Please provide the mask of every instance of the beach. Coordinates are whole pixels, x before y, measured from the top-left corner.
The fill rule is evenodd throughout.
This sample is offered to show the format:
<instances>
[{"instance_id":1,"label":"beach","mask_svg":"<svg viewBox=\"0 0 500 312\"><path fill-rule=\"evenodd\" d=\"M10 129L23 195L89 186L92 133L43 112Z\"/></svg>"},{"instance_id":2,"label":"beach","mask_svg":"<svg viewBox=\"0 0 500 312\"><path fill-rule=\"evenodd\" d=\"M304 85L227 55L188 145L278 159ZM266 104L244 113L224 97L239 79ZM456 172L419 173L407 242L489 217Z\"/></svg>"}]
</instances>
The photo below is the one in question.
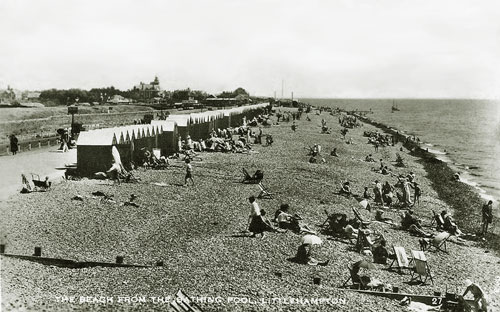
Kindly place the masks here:
<instances>
[{"instance_id":1,"label":"beach","mask_svg":"<svg viewBox=\"0 0 500 312\"><path fill-rule=\"evenodd\" d=\"M418 137L421 141L421 147L427 149L449 165L452 169L461 174L461 180L475 187L484 199L496 201L500 196L500 167L496 159L500 149L500 102L493 100L469 99L327 99L306 99L312 104L318 106L338 107L350 111L359 110L370 111L367 117L390 127L394 128L407 135ZM391 108L394 104L399 110L392 112Z\"/></svg>"},{"instance_id":2,"label":"beach","mask_svg":"<svg viewBox=\"0 0 500 312\"><path fill-rule=\"evenodd\" d=\"M365 219L374 220L374 212L363 209L355 199L337 195L342 181L350 181L353 193L362 194L365 185L371 190L375 180L397 182L393 179L370 170L378 164L363 162L368 153L383 161L397 174L415 173L423 192L420 205L414 208L415 215L422 219L427 231L431 231L432 212L447 210L457 217L458 225L472 232L479 222L480 199L469 186L457 184L450 188L449 180L439 180L436 173L451 174L446 164L428 160L430 156L397 146L381 148L377 153L362 132L382 130L367 122L358 128L350 129L345 140L341 138L338 117L323 113L310 112L308 122L304 115L296 123L297 131L291 131L291 121L263 128L264 134L274 135L273 146L254 145L251 154L201 153L202 161L193 161L194 186L183 187L184 167L181 161L174 162L167 170L139 170L134 174L142 180L138 183L113 184L109 181L84 180L60 182L50 192L13 195L1 203L0 237L8 253L31 255L35 246L41 247L44 256L85 261L114 261L117 256L123 256L125 263L153 265L161 259L163 267L139 268L101 268L69 269L2 257L2 305L8 310L159 310L166 308L160 299L172 296L179 289L199 299L199 305L205 311L329 311L333 308L342 311L408 311L398 301L344 291L337 288L350 276L346 266L366 257L353 250L353 244L335 239L322 233L320 226L326 219L325 211L343 213L353 218L352 207L358 208ZM478 282L490 296L492 308L500 308L497 294L500 278L500 259L497 252L483 242L468 241L457 243L450 240L447 253L425 252L435 281L424 286L408 284L411 275L385 270L389 266L376 265L377 269L366 273L407 293L432 294L436 291L462 294L464 278ZM260 192L257 185L241 184L243 167L251 173L260 168L264 173L263 183L276 195L271 199L256 199L269 216L285 202L324 240L317 257L331 260L326 267L300 265L287 260L295 255L301 236L291 233L267 233L265 239L230 236L246 229L250 205L247 198ZM372 222L370 229L385 236L389 246L402 246L408 251L419 249L418 238L398 228L382 222ZM321 144L324 163L308 163L307 149L314 144ZM383 214L399 224L401 210L385 209ZM92 195L96 191L112 194L116 202L104 202ZM132 193L138 195L138 207L122 205ZM401 154L408 166L404 168L394 167L397 153ZM332 134L321 134L321 119L325 120ZM457 191L467 194L468 202L454 198ZM329 156L335 146L340 157ZM71 200L79 194L84 201ZM319 286L313 283L314 278L320 278ZM352 139L354 144L346 144L346 139Z\"/></svg>"}]
</instances>

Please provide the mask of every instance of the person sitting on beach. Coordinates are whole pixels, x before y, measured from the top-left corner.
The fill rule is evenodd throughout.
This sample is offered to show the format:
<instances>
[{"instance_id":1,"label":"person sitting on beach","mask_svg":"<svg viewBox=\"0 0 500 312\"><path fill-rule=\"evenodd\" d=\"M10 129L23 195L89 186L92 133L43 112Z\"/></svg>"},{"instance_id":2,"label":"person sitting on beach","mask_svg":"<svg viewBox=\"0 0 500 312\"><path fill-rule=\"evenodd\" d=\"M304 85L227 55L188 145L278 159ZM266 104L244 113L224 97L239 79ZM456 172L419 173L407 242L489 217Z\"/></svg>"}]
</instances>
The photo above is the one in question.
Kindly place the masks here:
<instances>
[{"instance_id":1,"label":"person sitting on beach","mask_svg":"<svg viewBox=\"0 0 500 312\"><path fill-rule=\"evenodd\" d=\"M261 218L263 223L267 225L267 226L265 229L265 231L272 232L279 232L279 229L275 228L272 224L270 220L266 217L266 211L263 209L261 209Z\"/></svg>"},{"instance_id":2,"label":"person sitting on beach","mask_svg":"<svg viewBox=\"0 0 500 312\"><path fill-rule=\"evenodd\" d=\"M461 181L460 175L458 172L453 175L453 180L459 182Z\"/></svg>"},{"instance_id":3,"label":"person sitting on beach","mask_svg":"<svg viewBox=\"0 0 500 312\"><path fill-rule=\"evenodd\" d=\"M340 195L343 195L348 197L352 195L351 189L350 188L350 184L348 180L341 185L341 188L339 192Z\"/></svg>"},{"instance_id":4,"label":"person sitting on beach","mask_svg":"<svg viewBox=\"0 0 500 312\"><path fill-rule=\"evenodd\" d=\"M356 220L346 225L343 230L346 235L349 239L356 239L358 238L359 230L359 222Z\"/></svg>"},{"instance_id":5,"label":"person sitting on beach","mask_svg":"<svg viewBox=\"0 0 500 312\"><path fill-rule=\"evenodd\" d=\"M413 213L410 209L409 211L405 211L403 215L400 217L402 218L401 225L402 229L407 230L412 234L417 236L426 237L432 237L432 234L428 233L424 231L420 220L414 216L413 217Z\"/></svg>"},{"instance_id":6,"label":"person sitting on beach","mask_svg":"<svg viewBox=\"0 0 500 312\"><path fill-rule=\"evenodd\" d=\"M379 246L376 247L373 251L373 259L374 263L381 264L387 264L387 261L390 255L386 247L386 242L385 240L381 240Z\"/></svg>"},{"instance_id":7,"label":"person sitting on beach","mask_svg":"<svg viewBox=\"0 0 500 312\"><path fill-rule=\"evenodd\" d=\"M331 152L331 156L338 157L340 156L337 154L337 148L333 148L333 150Z\"/></svg>"},{"instance_id":8,"label":"person sitting on beach","mask_svg":"<svg viewBox=\"0 0 500 312\"><path fill-rule=\"evenodd\" d=\"M407 211L405 211L401 216L402 220L401 221L401 226L403 229L407 229L413 224L417 224L417 227L421 227L420 224L419 220L414 216L413 215L413 211L409 210Z\"/></svg>"},{"instance_id":9,"label":"person sitting on beach","mask_svg":"<svg viewBox=\"0 0 500 312\"><path fill-rule=\"evenodd\" d=\"M302 264L312 265L315 266L315 265L326 266L329 262L329 260L323 261L318 260L313 257L313 253L314 247L312 247L316 245L305 243L303 244L302 244L298 247L297 252L294 258L293 257L293 261Z\"/></svg>"},{"instance_id":10,"label":"person sitting on beach","mask_svg":"<svg viewBox=\"0 0 500 312\"><path fill-rule=\"evenodd\" d=\"M344 232L345 227L348 225L347 216L346 214L338 213L328 214L328 212L327 211L328 219L328 226L329 224L328 232L332 234L343 234Z\"/></svg>"},{"instance_id":11,"label":"person sitting on beach","mask_svg":"<svg viewBox=\"0 0 500 312\"><path fill-rule=\"evenodd\" d=\"M124 169L119 163L115 162L114 161L111 167L108 171L104 172L98 172L94 174L94 178L101 179L110 179L114 181L117 181L120 185L120 180L119 175L121 174Z\"/></svg>"},{"instance_id":12,"label":"person sitting on beach","mask_svg":"<svg viewBox=\"0 0 500 312\"><path fill-rule=\"evenodd\" d=\"M276 219L279 228L284 229L290 230L297 234L304 233L317 234L311 230L308 226L304 224L299 222L303 218L296 214L292 216L289 212L289 204L282 204L279 210L274 214L277 215Z\"/></svg>"},{"instance_id":13,"label":"person sitting on beach","mask_svg":"<svg viewBox=\"0 0 500 312\"><path fill-rule=\"evenodd\" d=\"M387 166L384 166L384 168L382 168L381 172L383 175L387 175L391 173L391 172Z\"/></svg>"},{"instance_id":14,"label":"person sitting on beach","mask_svg":"<svg viewBox=\"0 0 500 312\"><path fill-rule=\"evenodd\" d=\"M315 156L311 156L309 159L309 163L317 163L317 160Z\"/></svg>"},{"instance_id":15,"label":"person sitting on beach","mask_svg":"<svg viewBox=\"0 0 500 312\"><path fill-rule=\"evenodd\" d=\"M318 156L320 154L321 150L321 146L318 144L313 144L315 145L311 148L310 149L310 154L313 156Z\"/></svg>"},{"instance_id":16,"label":"person sitting on beach","mask_svg":"<svg viewBox=\"0 0 500 312\"><path fill-rule=\"evenodd\" d=\"M375 220L381 222L387 223L390 224L395 224L392 221L392 219L387 217L383 217L383 213L385 212L381 210L377 210L375 216Z\"/></svg>"},{"instance_id":17,"label":"person sitting on beach","mask_svg":"<svg viewBox=\"0 0 500 312\"><path fill-rule=\"evenodd\" d=\"M453 235L459 236L459 235L463 234L454 221L451 215L445 210L441 211L441 216L444 222L443 229Z\"/></svg>"},{"instance_id":18,"label":"person sitting on beach","mask_svg":"<svg viewBox=\"0 0 500 312\"><path fill-rule=\"evenodd\" d=\"M366 162L375 162L375 160L372 156L372 154L370 154L366 156L365 159Z\"/></svg>"},{"instance_id":19,"label":"person sitting on beach","mask_svg":"<svg viewBox=\"0 0 500 312\"><path fill-rule=\"evenodd\" d=\"M370 199L373 197L369 194L368 187L364 187L364 191L363 196L364 199Z\"/></svg>"},{"instance_id":20,"label":"person sitting on beach","mask_svg":"<svg viewBox=\"0 0 500 312\"><path fill-rule=\"evenodd\" d=\"M394 188L387 180L386 182L382 188L382 196L383 202L387 204L389 206L391 205L393 201L393 196Z\"/></svg>"},{"instance_id":21,"label":"person sitting on beach","mask_svg":"<svg viewBox=\"0 0 500 312\"><path fill-rule=\"evenodd\" d=\"M273 139L272 135L269 135L269 133L266 137L266 146L272 146L273 140Z\"/></svg>"}]
</instances>

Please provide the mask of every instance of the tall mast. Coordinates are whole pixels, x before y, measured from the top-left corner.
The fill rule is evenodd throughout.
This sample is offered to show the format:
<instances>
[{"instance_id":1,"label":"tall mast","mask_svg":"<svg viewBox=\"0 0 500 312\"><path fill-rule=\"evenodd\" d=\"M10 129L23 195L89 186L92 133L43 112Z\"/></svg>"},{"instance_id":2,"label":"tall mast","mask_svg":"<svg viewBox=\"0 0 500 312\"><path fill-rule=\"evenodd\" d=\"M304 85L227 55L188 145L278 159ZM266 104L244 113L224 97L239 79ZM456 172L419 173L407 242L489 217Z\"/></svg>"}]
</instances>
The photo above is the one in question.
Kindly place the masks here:
<instances>
[{"instance_id":1,"label":"tall mast","mask_svg":"<svg viewBox=\"0 0 500 312\"><path fill-rule=\"evenodd\" d=\"M282 92L281 97L283 100L284 96L284 80L282 80Z\"/></svg>"}]
</instances>

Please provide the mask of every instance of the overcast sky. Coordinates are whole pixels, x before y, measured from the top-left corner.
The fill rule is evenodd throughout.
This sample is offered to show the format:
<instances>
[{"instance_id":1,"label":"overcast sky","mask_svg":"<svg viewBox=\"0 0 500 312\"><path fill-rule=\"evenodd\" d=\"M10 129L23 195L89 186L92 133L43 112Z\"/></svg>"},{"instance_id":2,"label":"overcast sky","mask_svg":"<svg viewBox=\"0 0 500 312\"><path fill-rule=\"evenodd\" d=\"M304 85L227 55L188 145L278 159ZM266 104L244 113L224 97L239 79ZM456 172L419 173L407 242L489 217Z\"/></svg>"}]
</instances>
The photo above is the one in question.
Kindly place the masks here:
<instances>
[{"instance_id":1,"label":"overcast sky","mask_svg":"<svg viewBox=\"0 0 500 312\"><path fill-rule=\"evenodd\" d=\"M59 0L0 0L0 89L10 85L16 89L85 88L112 86L127 90L142 81L149 82L158 74L163 89L170 90L189 87L214 92L244 87L253 95L272 96L275 90L280 97L283 79L286 97L293 90L295 97L443 97L500 98L500 6L497 1L387 0L263 1L255 0L175 1L83 0L79 1Z\"/></svg>"}]
</instances>

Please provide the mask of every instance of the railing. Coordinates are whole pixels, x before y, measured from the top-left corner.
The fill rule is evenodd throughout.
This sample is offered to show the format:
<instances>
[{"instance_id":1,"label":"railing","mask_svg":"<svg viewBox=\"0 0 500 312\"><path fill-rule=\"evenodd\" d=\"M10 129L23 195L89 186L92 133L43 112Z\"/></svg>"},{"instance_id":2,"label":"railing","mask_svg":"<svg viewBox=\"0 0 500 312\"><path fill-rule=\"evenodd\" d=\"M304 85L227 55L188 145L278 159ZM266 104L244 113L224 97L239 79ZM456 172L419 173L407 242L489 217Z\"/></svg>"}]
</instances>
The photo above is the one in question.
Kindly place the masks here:
<instances>
[{"instance_id":1,"label":"railing","mask_svg":"<svg viewBox=\"0 0 500 312\"><path fill-rule=\"evenodd\" d=\"M30 151L52 146L59 145L60 135L42 135L42 137L25 140L18 143L18 149L17 153L27 152ZM93 130L98 129L115 127L127 125L130 125L130 122L111 122L104 124L94 124L84 125L85 130ZM10 143L0 144L0 156L3 156L12 154L10 150ZM71 128L66 128L67 131L70 132Z\"/></svg>"}]
</instances>

